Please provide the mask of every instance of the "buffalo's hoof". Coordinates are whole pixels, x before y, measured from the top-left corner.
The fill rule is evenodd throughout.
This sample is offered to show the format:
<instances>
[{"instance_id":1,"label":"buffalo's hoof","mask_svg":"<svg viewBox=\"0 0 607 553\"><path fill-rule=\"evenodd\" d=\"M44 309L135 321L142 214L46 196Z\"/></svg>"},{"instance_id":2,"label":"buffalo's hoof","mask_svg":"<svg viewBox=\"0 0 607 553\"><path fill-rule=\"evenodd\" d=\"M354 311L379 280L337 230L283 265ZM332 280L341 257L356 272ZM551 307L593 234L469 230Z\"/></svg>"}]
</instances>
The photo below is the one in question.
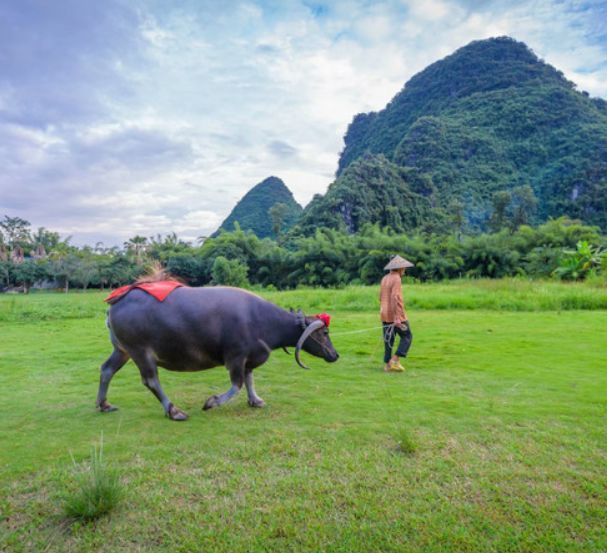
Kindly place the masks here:
<instances>
[{"instance_id":1,"label":"buffalo's hoof","mask_svg":"<svg viewBox=\"0 0 607 553\"><path fill-rule=\"evenodd\" d=\"M98 410L103 413L112 412L118 410L118 407L109 404L105 399L102 403L97 406Z\"/></svg>"},{"instance_id":2,"label":"buffalo's hoof","mask_svg":"<svg viewBox=\"0 0 607 553\"><path fill-rule=\"evenodd\" d=\"M167 415L171 420L176 421L184 421L188 419L188 415L184 412L178 408L172 405L171 406L167 414Z\"/></svg>"},{"instance_id":3,"label":"buffalo's hoof","mask_svg":"<svg viewBox=\"0 0 607 553\"><path fill-rule=\"evenodd\" d=\"M208 398L205 403L203 407L203 410L207 410L211 409L220 405L218 396L217 395L213 395Z\"/></svg>"},{"instance_id":4,"label":"buffalo's hoof","mask_svg":"<svg viewBox=\"0 0 607 553\"><path fill-rule=\"evenodd\" d=\"M253 408L262 408L266 406L266 405L265 401L260 398L258 398L254 400L249 399L248 401L248 405Z\"/></svg>"}]
</instances>

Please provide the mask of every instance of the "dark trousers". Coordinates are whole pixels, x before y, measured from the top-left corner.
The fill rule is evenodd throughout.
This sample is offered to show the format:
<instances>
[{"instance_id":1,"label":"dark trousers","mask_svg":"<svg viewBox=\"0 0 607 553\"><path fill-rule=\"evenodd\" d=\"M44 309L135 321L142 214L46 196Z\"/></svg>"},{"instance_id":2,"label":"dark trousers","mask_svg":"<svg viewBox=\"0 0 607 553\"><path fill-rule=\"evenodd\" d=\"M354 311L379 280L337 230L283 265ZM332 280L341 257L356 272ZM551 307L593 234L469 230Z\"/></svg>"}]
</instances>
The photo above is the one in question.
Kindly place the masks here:
<instances>
[{"instance_id":1,"label":"dark trousers","mask_svg":"<svg viewBox=\"0 0 607 553\"><path fill-rule=\"evenodd\" d=\"M412 335L408 321L404 323L405 329L402 329L389 323L383 322L383 334L385 346L384 362L388 363L392 356L392 350L397 333L400 337L400 341L397 349L395 353L398 357L406 357L408 351L412 342Z\"/></svg>"}]
</instances>

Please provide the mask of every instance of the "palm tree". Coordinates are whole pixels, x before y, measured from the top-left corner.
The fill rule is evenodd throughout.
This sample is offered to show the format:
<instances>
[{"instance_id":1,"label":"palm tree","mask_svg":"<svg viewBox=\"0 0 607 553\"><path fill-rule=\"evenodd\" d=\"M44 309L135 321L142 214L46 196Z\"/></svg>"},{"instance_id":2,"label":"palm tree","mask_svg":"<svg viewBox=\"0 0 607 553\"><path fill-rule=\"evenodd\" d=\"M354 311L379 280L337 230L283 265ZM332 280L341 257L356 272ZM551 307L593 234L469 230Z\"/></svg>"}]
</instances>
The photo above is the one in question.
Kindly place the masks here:
<instances>
[{"instance_id":1,"label":"palm tree","mask_svg":"<svg viewBox=\"0 0 607 553\"><path fill-rule=\"evenodd\" d=\"M144 254L148 247L148 239L143 236L137 235L127 241L124 245L126 249L134 255L136 264L141 265L143 261Z\"/></svg>"}]
</instances>

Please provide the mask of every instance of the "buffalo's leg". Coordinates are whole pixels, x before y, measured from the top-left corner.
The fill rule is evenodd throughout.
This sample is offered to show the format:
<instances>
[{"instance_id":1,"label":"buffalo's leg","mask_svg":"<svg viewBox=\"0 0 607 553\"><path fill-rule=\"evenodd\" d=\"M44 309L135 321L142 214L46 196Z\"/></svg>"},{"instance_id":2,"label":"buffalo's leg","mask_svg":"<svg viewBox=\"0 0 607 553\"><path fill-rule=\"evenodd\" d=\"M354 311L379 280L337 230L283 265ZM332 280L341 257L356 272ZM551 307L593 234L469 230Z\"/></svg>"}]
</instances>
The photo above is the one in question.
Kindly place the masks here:
<instances>
[{"instance_id":1,"label":"buffalo's leg","mask_svg":"<svg viewBox=\"0 0 607 553\"><path fill-rule=\"evenodd\" d=\"M100 371L100 383L96 403L97 408L102 412L110 412L118 409L107 402L107 394L110 382L113 377L127 362L129 358L128 354L116 348L107 360L102 364Z\"/></svg>"},{"instance_id":2,"label":"buffalo's leg","mask_svg":"<svg viewBox=\"0 0 607 553\"><path fill-rule=\"evenodd\" d=\"M228 368L232 385L228 391L222 394L209 397L204 404L203 409L206 410L223 405L237 395L240 391L242 387L244 379L244 368L246 360L241 357L227 363Z\"/></svg>"},{"instance_id":3,"label":"buffalo's leg","mask_svg":"<svg viewBox=\"0 0 607 553\"><path fill-rule=\"evenodd\" d=\"M264 400L257 395L255 389L254 385L253 372L251 368L245 372L245 385L247 390L248 398L248 402L249 406L259 408L266 406Z\"/></svg>"},{"instance_id":4,"label":"buffalo's leg","mask_svg":"<svg viewBox=\"0 0 607 553\"><path fill-rule=\"evenodd\" d=\"M182 421L188 418L187 414L172 404L160 385L156 361L153 358L148 352L132 354L133 360L139 368L143 384L150 390L161 403L167 416L172 420L178 421Z\"/></svg>"}]
</instances>

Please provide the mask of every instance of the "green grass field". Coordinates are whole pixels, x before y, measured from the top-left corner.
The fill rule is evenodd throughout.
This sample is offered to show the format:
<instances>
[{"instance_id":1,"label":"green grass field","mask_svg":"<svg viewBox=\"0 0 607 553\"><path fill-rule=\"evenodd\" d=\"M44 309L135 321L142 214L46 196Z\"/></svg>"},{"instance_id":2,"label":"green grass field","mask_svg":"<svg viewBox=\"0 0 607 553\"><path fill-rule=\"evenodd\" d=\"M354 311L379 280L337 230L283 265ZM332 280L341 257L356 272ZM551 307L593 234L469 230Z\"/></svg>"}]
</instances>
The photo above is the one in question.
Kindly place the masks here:
<instances>
[{"instance_id":1,"label":"green grass field","mask_svg":"<svg viewBox=\"0 0 607 553\"><path fill-rule=\"evenodd\" d=\"M332 313L332 339L342 358L333 365L303 354L312 371L302 371L289 356L278 350L256 373L257 390L269 406L257 411L247 407L245 393L220 410L200 411L206 397L229 388L225 369L183 374L160 371L161 382L172 400L191 415L185 424L164 419L160 404L141 383L136 367L130 362L113 380L108 399L121 409L105 415L94 411L99 366L110 352L101 292L0 297L0 551L233 551L371 551L607 551L607 289L520 281L480 282L406 286L414 342L405 374L383 374L375 288L262 293L282 305ZM73 459L85 462L103 434L105 459L118 469L125 494L115 511L93 523L72 523L63 515L61 498L74 487ZM407 441L414 451L402 450Z\"/></svg>"}]
</instances>

